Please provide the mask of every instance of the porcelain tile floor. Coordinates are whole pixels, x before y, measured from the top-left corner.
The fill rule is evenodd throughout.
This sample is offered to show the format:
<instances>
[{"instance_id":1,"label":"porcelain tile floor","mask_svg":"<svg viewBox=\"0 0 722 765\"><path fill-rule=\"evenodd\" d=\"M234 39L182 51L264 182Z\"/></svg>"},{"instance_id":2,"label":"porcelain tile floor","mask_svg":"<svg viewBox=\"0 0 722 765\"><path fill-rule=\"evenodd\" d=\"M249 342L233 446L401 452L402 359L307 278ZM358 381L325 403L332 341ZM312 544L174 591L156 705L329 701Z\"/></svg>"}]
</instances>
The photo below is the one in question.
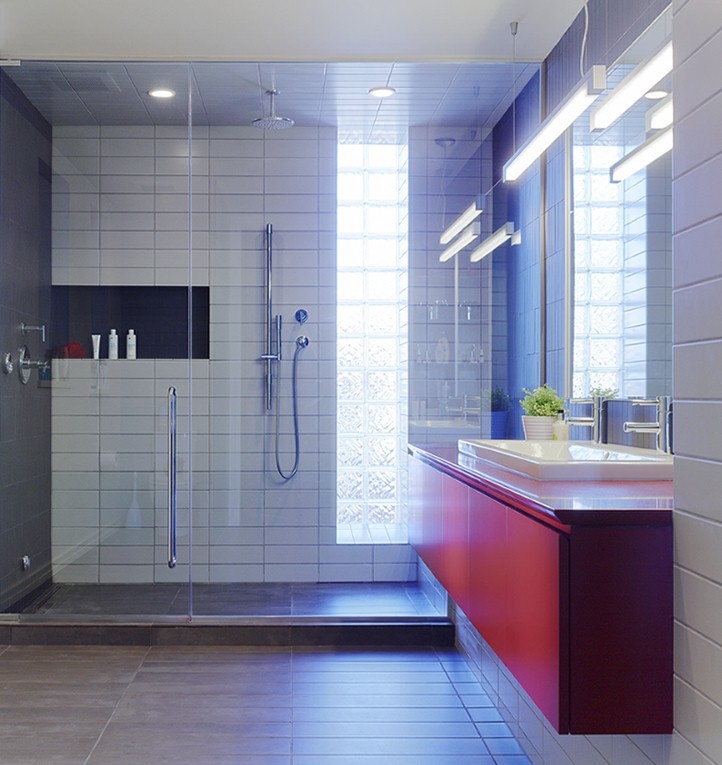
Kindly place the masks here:
<instances>
[{"instance_id":1,"label":"porcelain tile floor","mask_svg":"<svg viewBox=\"0 0 722 765\"><path fill-rule=\"evenodd\" d=\"M193 613L197 615L252 616L346 616L352 617L375 616L440 616L416 583L286 584L251 583L247 584L196 584L193 588ZM59 584L40 596L25 608L24 613L54 616L73 615L116 615L135 614L180 615L188 612L188 585L164 584L140 585L124 584Z\"/></svg>"},{"instance_id":2,"label":"porcelain tile floor","mask_svg":"<svg viewBox=\"0 0 722 765\"><path fill-rule=\"evenodd\" d=\"M4 765L304 765L531 765L463 658L453 650L347 650L192 647L130 647L0 646L0 762Z\"/></svg>"}]
</instances>

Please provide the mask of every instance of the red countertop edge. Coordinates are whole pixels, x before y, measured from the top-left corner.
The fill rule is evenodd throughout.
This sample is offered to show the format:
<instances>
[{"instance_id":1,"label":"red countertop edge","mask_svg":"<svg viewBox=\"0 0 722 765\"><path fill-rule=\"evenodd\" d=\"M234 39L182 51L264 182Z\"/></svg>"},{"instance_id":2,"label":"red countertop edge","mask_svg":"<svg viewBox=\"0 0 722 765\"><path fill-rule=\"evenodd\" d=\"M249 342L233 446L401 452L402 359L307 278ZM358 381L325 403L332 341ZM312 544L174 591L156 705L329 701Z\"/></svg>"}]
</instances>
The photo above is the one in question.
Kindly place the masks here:
<instances>
[{"instance_id":1,"label":"red countertop edge","mask_svg":"<svg viewBox=\"0 0 722 765\"><path fill-rule=\"evenodd\" d=\"M408 444L408 450L410 455L479 491L564 533L570 534L573 526L672 526L673 481L639 482L602 482L598 481L568 482L546 482L524 477L476 459L478 470L459 463L458 449L446 446L419 446ZM534 497L535 492L542 495L544 486L549 486L549 494L562 485L567 491L572 487L577 498L591 502L596 501L605 506L590 508L575 508L563 507L564 501L555 502L553 497L541 499ZM626 496L622 504L613 494L623 492L633 495L638 486L646 489L635 507L635 496ZM523 484L534 486L534 491L522 488ZM669 507L650 506L669 503Z\"/></svg>"}]
</instances>

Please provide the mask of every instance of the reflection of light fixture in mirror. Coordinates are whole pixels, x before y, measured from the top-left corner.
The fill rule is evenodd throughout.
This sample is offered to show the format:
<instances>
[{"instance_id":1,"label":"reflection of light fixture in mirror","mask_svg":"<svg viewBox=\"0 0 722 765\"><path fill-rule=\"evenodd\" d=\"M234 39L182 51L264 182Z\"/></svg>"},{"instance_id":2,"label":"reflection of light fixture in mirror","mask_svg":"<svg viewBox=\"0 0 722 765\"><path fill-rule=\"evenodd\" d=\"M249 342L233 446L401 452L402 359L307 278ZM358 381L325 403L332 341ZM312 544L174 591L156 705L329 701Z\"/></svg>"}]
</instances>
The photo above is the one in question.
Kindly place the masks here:
<instances>
[{"instance_id":1,"label":"reflection of light fixture in mirror","mask_svg":"<svg viewBox=\"0 0 722 765\"><path fill-rule=\"evenodd\" d=\"M671 95L668 96L647 110L645 117L646 127L646 131L663 129L672 125L673 119L673 100Z\"/></svg>"},{"instance_id":2,"label":"reflection of light fixture in mirror","mask_svg":"<svg viewBox=\"0 0 722 765\"><path fill-rule=\"evenodd\" d=\"M470 262L477 262L492 252L498 247L510 239L512 239L512 244L519 244L521 240L520 232L515 232L513 222L507 222L491 235L484 240L470 255Z\"/></svg>"},{"instance_id":3,"label":"reflection of light fixture in mirror","mask_svg":"<svg viewBox=\"0 0 722 765\"><path fill-rule=\"evenodd\" d=\"M671 150L673 146L673 129L670 127L665 130L656 133L610 168L610 181L615 184L624 180L645 167Z\"/></svg>"},{"instance_id":4,"label":"reflection of light fixture in mirror","mask_svg":"<svg viewBox=\"0 0 722 765\"><path fill-rule=\"evenodd\" d=\"M659 51L641 63L614 88L611 92L590 114L590 130L596 131L605 129L611 125L663 78L673 70L673 52L672 45L670 41Z\"/></svg>"},{"instance_id":5,"label":"reflection of light fixture in mirror","mask_svg":"<svg viewBox=\"0 0 722 765\"><path fill-rule=\"evenodd\" d=\"M168 99L173 97L177 94L174 90L166 88L155 88L148 91L148 95L155 98L162 99Z\"/></svg>"},{"instance_id":6,"label":"reflection of light fixture in mirror","mask_svg":"<svg viewBox=\"0 0 722 765\"><path fill-rule=\"evenodd\" d=\"M439 258L439 262L444 262L450 259L480 235L480 224L477 222L470 226L448 247L442 252Z\"/></svg>"},{"instance_id":7,"label":"reflection of light fixture in mirror","mask_svg":"<svg viewBox=\"0 0 722 765\"><path fill-rule=\"evenodd\" d=\"M378 98L386 98L392 96L396 93L396 89L388 86L384 86L382 87L377 87L371 88L368 92L369 94Z\"/></svg>"},{"instance_id":8,"label":"reflection of light fixture in mirror","mask_svg":"<svg viewBox=\"0 0 722 765\"><path fill-rule=\"evenodd\" d=\"M520 177L525 170L579 117L580 117L606 87L606 71L603 65L593 65L584 79L567 98L548 115L534 135L521 146L503 167L503 181L513 181Z\"/></svg>"},{"instance_id":9,"label":"reflection of light fixture in mirror","mask_svg":"<svg viewBox=\"0 0 722 765\"><path fill-rule=\"evenodd\" d=\"M660 100L668 96L669 94L666 90L658 89L653 89L644 94L644 97L649 100Z\"/></svg>"},{"instance_id":10,"label":"reflection of light fixture in mirror","mask_svg":"<svg viewBox=\"0 0 722 765\"><path fill-rule=\"evenodd\" d=\"M440 244L447 244L477 217L480 215L484 208L484 202L483 195L478 195L474 202L465 210L445 229L440 238Z\"/></svg>"}]
</instances>

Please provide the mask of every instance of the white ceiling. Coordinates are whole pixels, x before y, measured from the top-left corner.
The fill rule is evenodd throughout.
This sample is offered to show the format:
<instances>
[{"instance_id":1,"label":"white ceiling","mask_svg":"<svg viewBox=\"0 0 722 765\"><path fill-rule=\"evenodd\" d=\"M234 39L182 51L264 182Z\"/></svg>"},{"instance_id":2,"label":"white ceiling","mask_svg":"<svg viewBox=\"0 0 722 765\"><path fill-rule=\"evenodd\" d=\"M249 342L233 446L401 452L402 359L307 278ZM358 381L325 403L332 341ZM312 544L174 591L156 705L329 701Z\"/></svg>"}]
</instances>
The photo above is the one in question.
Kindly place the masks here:
<instances>
[{"instance_id":1,"label":"white ceiling","mask_svg":"<svg viewBox=\"0 0 722 765\"><path fill-rule=\"evenodd\" d=\"M24 62L21 67L9 67L5 70L52 125L187 124L188 89L192 92L193 124L245 125L269 112L269 100L264 91L274 86L279 92L275 102L278 115L292 118L298 126L332 126L368 140L390 140L417 126L491 127L537 68L537 64L491 63L295 63L272 64L205 62L191 64L151 63ZM389 84L398 90L392 98L378 99L367 94L370 87ZM157 100L146 92L156 86L170 87L178 94L171 100Z\"/></svg>"},{"instance_id":2,"label":"white ceiling","mask_svg":"<svg viewBox=\"0 0 722 765\"><path fill-rule=\"evenodd\" d=\"M399 0L171 0L0 0L0 55L25 59L138 60L337 61L509 60L513 57L509 22L520 22L515 51L520 59L543 61L583 6L582 0Z\"/></svg>"}]
</instances>

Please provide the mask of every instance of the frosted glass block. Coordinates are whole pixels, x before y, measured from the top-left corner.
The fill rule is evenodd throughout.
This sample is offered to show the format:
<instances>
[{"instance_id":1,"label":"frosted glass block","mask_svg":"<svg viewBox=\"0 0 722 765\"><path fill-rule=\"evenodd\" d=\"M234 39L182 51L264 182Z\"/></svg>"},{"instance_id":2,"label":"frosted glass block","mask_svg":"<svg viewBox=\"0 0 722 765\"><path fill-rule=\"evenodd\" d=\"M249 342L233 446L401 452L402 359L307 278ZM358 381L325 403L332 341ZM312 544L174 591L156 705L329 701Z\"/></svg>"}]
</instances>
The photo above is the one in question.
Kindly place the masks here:
<instances>
[{"instance_id":1,"label":"frosted glass block","mask_svg":"<svg viewBox=\"0 0 722 765\"><path fill-rule=\"evenodd\" d=\"M342 172L338 174L338 181L337 190L339 201L357 201L362 202L364 195L364 178L362 172Z\"/></svg>"},{"instance_id":2,"label":"frosted glass block","mask_svg":"<svg viewBox=\"0 0 722 765\"><path fill-rule=\"evenodd\" d=\"M339 270L348 269L359 269L363 267L364 263L364 250L363 239L341 239L338 241L337 254L337 263Z\"/></svg>"},{"instance_id":3,"label":"frosted glass block","mask_svg":"<svg viewBox=\"0 0 722 765\"><path fill-rule=\"evenodd\" d=\"M367 166L372 168L376 167L385 169L398 167L398 147L393 145L371 144L366 147L367 150L366 157Z\"/></svg>"},{"instance_id":4,"label":"frosted glass block","mask_svg":"<svg viewBox=\"0 0 722 765\"><path fill-rule=\"evenodd\" d=\"M395 498L396 486L396 478L397 474L395 470L373 470L367 472L367 482L366 498L372 500L392 500Z\"/></svg>"},{"instance_id":5,"label":"frosted glass block","mask_svg":"<svg viewBox=\"0 0 722 765\"><path fill-rule=\"evenodd\" d=\"M588 300L589 296L588 285L588 274L583 272L575 274L574 297L577 302L582 302Z\"/></svg>"},{"instance_id":6,"label":"frosted glass block","mask_svg":"<svg viewBox=\"0 0 722 765\"><path fill-rule=\"evenodd\" d=\"M337 473L337 496L339 500L348 499L362 499L364 494L363 485L363 472L359 470L349 470L340 468Z\"/></svg>"},{"instance_id":7,"label":"frosted glass block","mask_svg":"<svg viewBox=\"0 0 722 765\"><path fill-rule=\"evenodd\" d=\"M362 234L364 230L364 212L362 207L350 206L339 206L337 218L338 234L341 236L348 234Z\"/></svg>"},{"instance_id":8,"label":"frosted glass block","mask_svg":"<svg viewBox=\"0 0 722 765\"><path fill-rule=\"evenodd\" d=\"M362 372L339 371L337 377L337 394L339 401L357 401L362 402L364 397L363 374Z\"/></svg>"},{"instance_id":9,"label":"frosted glass block","mask_svg":"<svg viewBox=\"0 0 722 765\"><path fill-rule=\"evenodd\" d=\"M582 145L575 145L573 148L573 166L576 171L589 168L590 156L589 147Z\"/></svg>"},{"instance_id":10,"label":"frosted glass block","mask_svg":"<svg viewBox=\"0 0 722 765\"><path fill-rule=\"evenodd\" d=\"M392 437L377 437L367 439L367 461L370 466L391 466L397 464L396 445L396 439Z\"/></svg>"},{"instance_id":11,"label":"frosted glass block","mask_svg":"<svg viewBox=\"0 0 722 765\"><path fill-rule=\"evenodd\" d=\"M372 404L367 406L368 416L368 432L373 433L393 433L396 429L396 407L392 405L376 404Z\"/></svg>"},{"instance_id":12,"label":"frosted glass block","mask_svg":"<svg viewBox=\"0 0 722 765\"><path fill-rule=\"evenodd\" d=\"M397 340L393 339L386 340L382 339L369 339L366 343L366 362L368 367L396 367L398 363Z\"/></svg>"},{"instance_id":13,"label":"frosted glass block","mask_svg":"<svg viewBox=\"0 0 722 765\"><path fill-rule=\"evenodd\" d=\"M589 331L591 334L612 335L617 335L620 333L621 315L621 309L616 306L590 306L590 324Z\"/></svg>"},{"instance_id":14,"label":"frosted glass block","mask_svg":"<svg viewBox=\"0 0 722 765\"><path fill-rule=\"evenodd\" d=\"M363 344L355 339L348 339L339 338L337 342L337 360L339 368L350 367L362 367L364 362L364 351Z\"/></svg>"},{"instance_id":15,"label":"frosted glass block","mask_svg":"<svg viewBox=\"0 0 722 765\"><path fill-rule=\"evenodd\" d=\"M589 332L588 306L584 305L577 305L574 312L574 330L575 336L586 336Z\"/></svg>"},{"instance_id":16,"label":"frosted glass block","mask_svg":"<svg viewBox=\"0 0 722 765\"><path fill-rule=\"evenodd\" d=\"M590 231L589 220L589 209L586 207L582 207L575 209L573 217L574 231L575 235L579 237L584 237L588 236Z\"/></svg>"},{"instance_id":17,"label":"frosted glass block","mask_svg":"<svg viewBox=\"0 0 722 765\"><path fill-rule=\"evenodd\" d=\"M392 235L396 235L398 228L398 211L396 206L368 206L366 209L366 232L372 235L379 234Z\"/></svg>"},{"instance_id":18,"label":"frosted glass block","mask_svg":"<svg viewBox=\"0 0 722 765\"><path fill-rule=\"evenodd\" d=\"M337 408L337 426L339 434L348 434L357 435L363 431L363 422L364 408L362 405L350 404L339 404Z\"/></svg>"},{"instance_id":19,"label":"frosted glass block","mask_svg":"<svg viewBox=\"0 0 722 765\"><path fill-rule=\"evenodd\" d=\"M590 146L590 166L592 170L598 170L608 172L610 167L620 159L622 155L622 147L611 145Z\"/></svg>"},{"instance_id":20,"label":"frosted glass block","mask_svg":"<svg viewBox=\"0 0 722 765\"><path fill-rule=\"evenodd\" d=\"M575 174L573 178L574 200L575 204L583 204L587 203L589 195L589 189L588 174Z\"/></svg>"},{"instance_id":21,"label":"frosted glass block","mask_svg":"<svg viewBox=\"0 0 722 765\"><path fill-rule=\"evenodd\" d=\"M337 508L337 519L339 524L359 524L363 523L363 505L358 503L339 502Z\"/></svg>"},{"instance_id":22,"label":"frosted glass block","mask_svg":"<svg viewBox=\"0 0 722 765\"><path fill-rule=\"evenodd\" d=\"M588 367L588 347L589 341L585 338L575 338L574 347L574 368L581 369Z\"/></svg>"},{"instance_id":23,"label":"frosted glass block","mask_svg":"<svg viewBox=\"0 0 722 765\"><path fill-rule=\"evenodd\" d=\"M397 505L390 503L374 503L369 506L368 510L369 516L368 520L370 525L387 525L396 523Z\"/></svg>"},{"instance_id":24,"label":"frosted glass block","mask_svg":"<svg viewBox=\"0 0 722 765\"><path fill-rule=\"evenodd\" d=\"M593 240L591 243L590 266L594 268L600 268L619 269L621 264L622 248L621 243L616 240Z\"/></svg>"},{"instance_id":25,"label":"frosted glass block","mask_svg":"<svg viewBox=\"0 0 722 765\"><path fill-rule=\"evenodd\" d=\"M589 375L589 389L599 388L606 389L613 389L620 390L620 373L615 371L596 372L592 371Z\"/></svg>"},{"instance_id":26,"label":"frosted glass block","mask_svg":"<svg viewBox=\"0 0 722 765\"><path fill-rule=\"evenodd\" d=\"M339 169L348 167L353 168L359 168L363 167L364 159L364 147L360 144L340 144L338 147L337 160Z\"/></svg>"},{"instance_id":27,"label":"frosted glass block","mask_svg":"<svg viewBox=\"0 0 722 765\"><path fill-rule=\"evenodd\" d=\"M398 182L398 177L396 173L386 173L372 172L367 175L368 189L368 196L371 200L386 201L396 201L399 195Z\"/></svg>"},{"instance_id":28,"label":"frosted glass block","mask_svg":"<svg viewBox=\"0 0 722 765\"><path fill-rule=\"evenodd\" d=\"M363 465L363 439L355 437L345 437L338 437L337 450L337 457L339 465L352 467Z\"/></svg>"},{"instance_id":29,"label":"frosted glass block","mask_svg":"<svg viewBox=\"0 0 722 765\"><path fill-rule=\"evenodd\" d=\"M390 301L394 301L398 299L397 277L395 273L388 273L368 271L365 275L365 282L366 296L368 300Z\"/></svg>"},{"instance_id":30,"label":"frosted glass block","mask_svg":"<svg viewBox=\"0 0 722 765\"><path fill-rule=\"evenodd\" d=\"M398 257L399 247L397 238L370 238L366 240L365 251L365 265L369 268L381 270L387 269L395 271L398 267Z\"/></svg>"},{"instance_id":31,"label":"frosted glass block","mask_svg":"<svg viewBox=\"0 0 722 765\"><path fill-rule=\"evenodd\" d=\"M583 372L575 372L573 378L573 397L579 398L588 396L589 388L586 381L586 374Z\"/></svg>"},{"instance_id":32,"label":"frosted glass block","mask_svg":"<svg viewBox=\"0 0 722 765\"><path fill-rule=\"evenodd\" d=\"M362 296L363 274L359 272L347 272L339 271L337 274L337 294L339 302L346 301L352 301L357 300Z\"/></svg>"},{"instance_id":33,"label":"frosted glass block","mask_svg":"<svg viewBox=\"0 0 722 765\"><path fill-rule=\"evenodd\" d=\"M619 366L620 346L618 339L605 339L592 337L589 341L589 367L602 367L606 368Z\"/></svg>"},{"instance_id":34,"label":"frosted glass block","mask_svg":"<svg viewBox=\"0 0 722 765\"><path fill-rule=\"evenodd\" d=\"M586 268L589 262L590 240L586 239L576 239L574 242L574 261L576 268Z\"/></svg>"},{"instance_id":35,"label":"frosted glass block","mask_svg":"<svg viewBox=\"0 0 722 765\"><path fill-rule=\"evenodd\" d=\"M591 181L591 201L594 203L598 202L613 203L620 203L623 185L618 183L610 183L609 172L601 172L590 175Z\"/></svg>"},{"instance_id":36,"label":"frosted glass block","mask_svg":"<svg viewBox=\"0 0 722 765\"><path fill-rule=\"evenodd\" d=\"M393 371L369 371L367 374L367 396L370 400L377 401L391 401L396 402L398 399L398 380L397 373Z\"/></svg>"},{"instance_id":37,"label":"frosted glass block","mask_svg":"<svg viewBox=\"0 0 722 765\"><path fill-rule=\"evenodd\" d=\"M618 235L621 230L621 216L619 207L603 207L591 206L591 233L594 235Z\"/></svg>"},{"instance_id":38,"label":"frosted glass block","mask_svg":"<svg viewBox=\"0 0 722 765\"><path fill-rule=\"evenodd\" d=\"M358 336L362 335L364 327L363 317L364 315L364 310L362 305L339 305L337 309L337 331L339 335L345 335Z\"/></svg>"},{"instance_id":39,"label":"frosted glass block","mask_svg":"<svg viewBox=\"0 0 722 765\"><path fill-rule=\"evenodd\" d=\"M592 273L590 276L590 299L594 302L610 302L621 303L621 292L619 275L615 273Z\"/></svg>"},{"instance_id":40,"label":"frosted glass block","mask_svg":"<svg viewBox=\"0 0 722 765\"><path fill-rule=\"evenodd\" d=\"M396 337L398 325L398 308L396 304L389 305L370 305L366 306L366 322L368 335L390 335Z\"/></svg>"}]
</instances>

